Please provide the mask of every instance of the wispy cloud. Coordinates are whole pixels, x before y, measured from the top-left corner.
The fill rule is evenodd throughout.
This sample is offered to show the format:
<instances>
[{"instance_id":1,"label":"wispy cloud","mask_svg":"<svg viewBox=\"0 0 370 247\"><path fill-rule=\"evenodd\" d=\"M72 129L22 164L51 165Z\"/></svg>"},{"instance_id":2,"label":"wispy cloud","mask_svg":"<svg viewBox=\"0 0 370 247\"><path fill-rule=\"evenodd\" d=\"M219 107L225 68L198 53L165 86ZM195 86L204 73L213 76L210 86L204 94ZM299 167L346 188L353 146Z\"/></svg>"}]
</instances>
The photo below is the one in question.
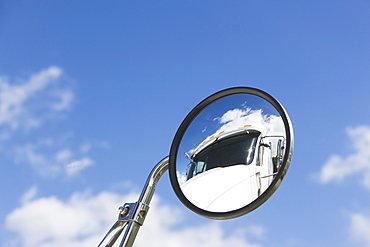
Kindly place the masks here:
<instances>
[{"instance_id":1,"label":"wispy cloud","mask_svg":"<svg viewBox=\"0 0 370 247\"><path fill-rule=\"evenodd\" d=\"M138 193L128 193L124 195L110 192L104 191L96 195L75 192L68 200L62 200L54 196L26 200L24 204L12 211L6 218L6 228L16 233L15 245L29 247L57 247L61 246L80 247L86 247L97 246L116 219L118 212L117 207L123 203L137 201ZM181 209L163 203L159 197L154 196L148 216L136 239L135 246L142 247L146 246L161 247L186 247L190 246L219 247L233 246L238 247L259 247L261 244L253 244L248 241L248 237L254 236L259 237L265 233L261 226L251 226L238 230L233 234L227 234L218 222L195 225L184 224L184 215Z\"/></svg>"},{"instance_id":2,"label":"wispy cloud","mask_svg":"<svg viewBox=\"0 0 370 247\"><path fill-rule=\"evenodd\" d=\"M5 127L12 131L22 128L27 129L39 127L43 121L51 115L54 116L62 111L69 110L74 99L74 94L71 89L59 82L63 74L62 68L56 66L52 66L48 68L31 75L26 79L9 79L9 77L4 76L0 76L0 126Z\"/></svg>"},{"instance_id":3,"label":"wispy cloud","mask_svg":"<svg viewBox=\"0 0 370 247\"><path fill-rule=\"evenodd\" d=\"M34 199L37 194L38 190L39 189L35 186L32 186L31 188L27 190L25 194L21 197L21 200L20 200L22 204L25 204L29 202L33 199Z\"/></svg>"},{"instance_id":4,"label":"wispy cloud","mask_svg":"<svg viewBox=\"0 0 370 247\"><path fill-rule=\"evenodd\" d=\"M52 178L63 174L70 177L76 175L88 167L94 164L94 162L89 156L89 151L84 148L80 148L80 151L74 152L69 148L66 148L67 144L60 144L51 138L46 139L40 139L34 143L30 143L17 147L15 153L16 163L29 164L36 173L40 176ZM90 146L92 144L85 144L81 147Z\"/></svg>"},{"instance_id":5,"label":"wispy cloud","mask_svg":"<svg viewBox=\"0 0 370 247\"><path fill-rule=\"evenodd\" d=\"M4 76L0 76L0 140L7 152L13 153L17 163L21 163L29 165L38 175L51 178L61 175L74 176L93 164L94 162L89 156L89 152L93 144L86 142L78 148L72 149L77 151L71 151L70 142L66 142L66 135L62 133L54 133L51 137L28 140L26 135L22 136L23 143L18 142L15 146L7 145L7 142L20 130L27 130L27 134L31 132L35 133L40 126L47 120L57 119L58 120L65 117L67 112L71 110L75 98L75 94L71 84L65 78L63 70L57 66L50 66L50 67L33 74L26 78L11 78ZM64 136L59 138L55 135Z\"/></svg>"},{"instance_id":6,"label":"wispy cloud","mask_svg":"<svg viewBox=\"0 0 370 247\"><path fill-rule=\"evenodd\" d=\"M45 177L54 177L59 174L62 170L59 162L55 162L45 150L50 148L39 141L38 143L32 144L27 144L20 146L16 147L14 156L16 157L16 163L26 164L30 165L33 171L35 171L39 175Z\"/></svg>"},{"instance_id":7,"label":"wispy cloud","mask_svg":"<svg viewBox=\"0 0 370 247\"><path fill-rule=\"evenodd\" d=\"M370 215L362 214L364 213L352 213L350 216L350 233L353 239L358 242L362 242L365 246L370 246Z\"/></svg>"},{"instance_id":8,"label":"wispy cloud","mask_svg":"<svg viewBox=\"0 0 370 247\"><path fill-rule=\"evenodd\" d=\"M370 189L370 126L358 126L356 127L351 127L346 129L346 132L349 138L349 140L345 143L350 143L352 148L353 148L353 152L346 156L342 156L338 154L332 154L322 167L320 172L316 176L321 183L338 182L342 182L348 177L357 174L362 178L362 184L365 188Z\"/></svg>"},{"instance_id":9,"label":"wispy cloud","mask_svg":"<svg viewBox=\"0 0 370 247\"><path fill-rule=\"evenodd\" d=\"M68 176L72 176L76 174L82 170L90 166L94 163L91 159L87 157L84 157L78 160L75 160L70 163L66 166L66 172Z\"/></svg>"},{"instance_id":10,"label":"wispy cloud","mask_svg":"<svg viewBox=\"0 0 370 247\"><path fill-rule=\"evenodd\" d=\"M360 181L360 186L370 190L370 126L362 125L363 126L350 127L346 128L347 137L343 137L343 145L350 148L351 152L346 155L332 154L317 173L313 174L314 178L321 183L342 183L350 177L356 176L356 181ZM364 246L370 246L370 214L363 212L353 212L348 215L349 221L349 235L352 240Z\"/></svg>"},{"instance_id":11,"label":"wispy cloud","mask_svg":"<svg viewBox=\"0 0 370 247\"><path fill-rule=\"evenodd\" d=\"M63 90L56 91L54 94L55 98L58 99L58 100L51 105L51 109L55 111L60 111L69 110L71 107L72 103L74 100L75 97L74 92L68 89L64 89L66 90L61 91Z\"/></svg>"}]
</instances>

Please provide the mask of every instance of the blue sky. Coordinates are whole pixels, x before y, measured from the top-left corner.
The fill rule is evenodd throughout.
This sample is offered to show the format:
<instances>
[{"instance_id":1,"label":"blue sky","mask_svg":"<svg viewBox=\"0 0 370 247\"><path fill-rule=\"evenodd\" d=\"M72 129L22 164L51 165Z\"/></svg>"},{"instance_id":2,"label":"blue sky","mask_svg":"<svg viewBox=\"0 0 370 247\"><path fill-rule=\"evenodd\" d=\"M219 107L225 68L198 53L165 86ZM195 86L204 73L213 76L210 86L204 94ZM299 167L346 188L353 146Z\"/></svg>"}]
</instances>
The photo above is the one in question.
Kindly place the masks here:
<instances>
[{"instance_id":1,"label":"blue sky","mask_svg":"<svg viewBox=\"0 0 370 247\"><path fill-rule=\"evenodd\" d=\"M295 134L295 151L290 170L278 191L260 208L240 218L227 221L214 221L195 215L182 206L171 189L167 172L160 181L148 217L137 238L137 246L370 246L370 241L370 116L369 112L370 98L370 5L368 1L247 1L1 1L0 6L0 238L2 246L18 247L49 246L96 246L116 219L118 207L126 202L135 202L148 174L157 162L167 155L176 130L187 113L204 98L217 91L234 86L251 86L267 91L282 103L291 117Z\"/></svg>"}]
</instances>

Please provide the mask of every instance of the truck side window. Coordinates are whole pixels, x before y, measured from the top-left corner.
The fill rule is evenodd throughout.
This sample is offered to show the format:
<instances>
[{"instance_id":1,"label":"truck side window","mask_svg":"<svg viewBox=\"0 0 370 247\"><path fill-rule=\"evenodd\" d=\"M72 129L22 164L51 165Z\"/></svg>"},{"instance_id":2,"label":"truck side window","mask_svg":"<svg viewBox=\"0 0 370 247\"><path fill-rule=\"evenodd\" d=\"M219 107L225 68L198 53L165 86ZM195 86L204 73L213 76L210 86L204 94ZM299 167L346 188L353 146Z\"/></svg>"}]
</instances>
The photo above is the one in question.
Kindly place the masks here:
<instances>
[{"instance_id":1,"label":"truck side window","mask_svg":"<svg viewBox=\"0 0 370 247\"><path fill-rule=\"evenodd\" d=\"M257 159L256 166L261 166L263 162L264 148L264 146L260 145L258 147L258 154Z\"/></svg>"}]
</instances>

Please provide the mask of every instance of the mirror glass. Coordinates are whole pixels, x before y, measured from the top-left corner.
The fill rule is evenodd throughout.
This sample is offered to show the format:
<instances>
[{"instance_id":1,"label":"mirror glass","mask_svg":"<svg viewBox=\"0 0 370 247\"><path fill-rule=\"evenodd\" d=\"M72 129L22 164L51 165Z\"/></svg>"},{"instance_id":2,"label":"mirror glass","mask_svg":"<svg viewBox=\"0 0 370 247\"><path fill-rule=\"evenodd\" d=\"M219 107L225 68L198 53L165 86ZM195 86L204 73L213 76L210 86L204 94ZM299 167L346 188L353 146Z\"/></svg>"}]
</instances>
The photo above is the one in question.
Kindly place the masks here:
<instances>
[{"instance_id":1,"label":"mirror glass","mask_svg":"<svg viewBox=\"0 0 370 247\"><path fill-rule=\"evenodd\" d=\"M175 164L177 185L182 194L191 205L201 210L213 213L223 213L237 210L247 206L260 197L276 179L286 154L286 135L287 131L280 113L272 104L263 98L252 94L233 94L219 99L210 103L196 115L187 126L177 146Z\"/></svg>"}]
</instances>

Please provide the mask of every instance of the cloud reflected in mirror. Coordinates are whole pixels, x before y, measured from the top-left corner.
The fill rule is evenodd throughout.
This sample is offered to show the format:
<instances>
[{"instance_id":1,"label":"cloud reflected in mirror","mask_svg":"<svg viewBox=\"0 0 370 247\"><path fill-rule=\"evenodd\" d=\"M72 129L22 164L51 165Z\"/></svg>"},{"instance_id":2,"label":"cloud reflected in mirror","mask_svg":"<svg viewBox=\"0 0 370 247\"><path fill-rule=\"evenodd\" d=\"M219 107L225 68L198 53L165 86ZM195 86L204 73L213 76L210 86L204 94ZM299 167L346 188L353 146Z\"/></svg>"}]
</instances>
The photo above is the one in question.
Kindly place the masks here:
<instances>
[{"instance_id":1,"label":"cloud reflected in mirror","mask_svg":"<svg viewBox=\"0 0 370 247\"><path fill-rule=\"evenodd\" d=\"M197 207L210 212L227 212L239 209L249 204L256 199L269 187L278 171L285 152L285 130L283 121L277 110L267 101L257 96L245 94L238 94L225 97L209 105L192 121L181 140L177 156L176 167L178 182L183 193L188 200Z\"/></svg>"}]
</instances>

